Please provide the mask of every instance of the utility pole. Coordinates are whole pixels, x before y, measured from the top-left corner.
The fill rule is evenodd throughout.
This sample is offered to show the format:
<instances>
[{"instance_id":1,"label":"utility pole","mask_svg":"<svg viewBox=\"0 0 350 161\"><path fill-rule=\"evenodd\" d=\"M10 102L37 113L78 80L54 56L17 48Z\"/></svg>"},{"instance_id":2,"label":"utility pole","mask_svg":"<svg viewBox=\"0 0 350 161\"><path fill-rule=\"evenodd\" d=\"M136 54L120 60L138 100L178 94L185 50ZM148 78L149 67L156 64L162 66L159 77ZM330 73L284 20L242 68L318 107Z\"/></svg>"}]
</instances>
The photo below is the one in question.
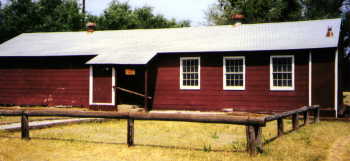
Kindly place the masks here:
<instances>
[{"instance_id":1,"label":"utility pole","mask_svg":"<svg viewBox=\"0 0 350 161\"><path fill-rule=\"evenodd\" d=\"M83 1L82 4L82 13L85 14L85 0L81 0Z\"/></svg>"}]
</instances>

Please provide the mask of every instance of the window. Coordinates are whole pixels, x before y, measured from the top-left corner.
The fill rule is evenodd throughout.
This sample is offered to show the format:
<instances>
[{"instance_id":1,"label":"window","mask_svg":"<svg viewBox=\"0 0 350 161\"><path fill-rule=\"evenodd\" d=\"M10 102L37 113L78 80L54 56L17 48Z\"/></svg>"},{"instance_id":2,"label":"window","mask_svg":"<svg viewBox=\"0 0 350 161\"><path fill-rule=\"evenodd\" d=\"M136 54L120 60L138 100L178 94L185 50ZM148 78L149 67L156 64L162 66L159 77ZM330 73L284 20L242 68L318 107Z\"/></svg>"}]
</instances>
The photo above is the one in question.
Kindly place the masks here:
<instances>
[{"instance_id":1,"label":"window","mask_svg":"<svg viewBox=\"0 0 350 161\"><path fill-rule=\"evenodd\" d=\"M200 58L198 57L184 57L180 58L180 89L200 89Z\"/></svg>"},{"instance_id":2,"label":"window","mask_svg":"<svg viewBox=\"0 0 350 161\"><path fill-rule=\"evenodd\" d=\"M271 56L270 59L270 89L273 90L294 90L294 56L289 55L287 56Z\"/></svg>"},{"instance_id":3,"label":"window","mask_svg":"<svg viewBox=\"0 0 350 161\"><path fill-rule=\"evenodd\" d=\"M245 88L245 57L224 57L223 62L223 83L224 87L222 87L226 90L244 90Z\"/></svg>"}]
</instances>

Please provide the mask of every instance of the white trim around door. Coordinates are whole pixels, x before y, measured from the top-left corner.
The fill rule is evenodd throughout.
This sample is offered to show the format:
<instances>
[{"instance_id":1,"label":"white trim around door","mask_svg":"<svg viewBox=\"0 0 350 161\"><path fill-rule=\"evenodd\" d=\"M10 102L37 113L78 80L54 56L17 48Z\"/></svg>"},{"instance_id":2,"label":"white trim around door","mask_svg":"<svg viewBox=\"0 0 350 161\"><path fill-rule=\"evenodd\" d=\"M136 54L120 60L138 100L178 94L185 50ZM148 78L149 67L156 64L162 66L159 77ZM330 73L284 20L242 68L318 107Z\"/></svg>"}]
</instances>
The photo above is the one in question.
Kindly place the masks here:
<instances>
[{"instance_id":1,"label":"white trim around door","mask_svg":"<svg viewBox=\"0 0 350 161\"><path fill-rule=\"evenodd\" d=\"M309 67L309 106L312 106L312 53L313 52L309 51L309 65L308 63Z\"/></svg>"},{"instance_id":2,"label":"white trim around door","mask_svg":"<svg viewBox=\"0 0 350 161\"><path fill-rule=\"evenodd\" d=\"M115 91L113 88L112 91L112 102L110 103L105 103L93 102L93 68L92 64L89 68L89 105L113 105L114 107L115 103ZM112 67L112 88L115 86L116 79L115 76L115 67Z\"/></svg>"},{"instance_id":3,"label":"white trim around door","mask_svg":"<svg viewBox=\"0 0 350 161\"><path fill-rule=\"evenodd\" d=\"M335 116L337 119L338 115L338 61L339 55L337 54L339 54L338 50L336 50L335 55L335 60L334 65L335 63L335 70L334 77L335 75L335 80L334 84L335 88L334 88L335 90L334 93L335 91L334 98L335 96L334 100Z\"/></svg>"}]
</instances>

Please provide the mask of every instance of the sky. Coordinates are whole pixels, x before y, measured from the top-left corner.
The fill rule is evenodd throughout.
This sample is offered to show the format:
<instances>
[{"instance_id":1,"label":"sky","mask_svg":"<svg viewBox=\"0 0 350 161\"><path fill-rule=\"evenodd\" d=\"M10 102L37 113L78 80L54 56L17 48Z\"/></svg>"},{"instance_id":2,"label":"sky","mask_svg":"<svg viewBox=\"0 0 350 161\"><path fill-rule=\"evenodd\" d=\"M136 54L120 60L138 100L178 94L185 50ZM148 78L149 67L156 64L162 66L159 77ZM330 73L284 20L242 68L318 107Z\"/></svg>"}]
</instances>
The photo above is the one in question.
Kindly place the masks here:
<instances>
[{"instance_id":1,"label":"sky","mask_svg":"<svg viewBox=\"0 0 350 161\"><path fill-rule=\"evenodd\" d=\"M192 26L203 26L205 23L205 12L210 5L214 4L218 0L118 0L121 2L128 2L133 8L137 8L145 6L149 6L153 8L155 14L160 14L164 16L169 19L174 18L177 20L190 20ZM86 11L94 15L98 15L102 14L104 10L112 0L86 0Z\"/></svg>"},{"instance_id":2,"label":"sky","mask_svg":"<svg viewBox=\"0 0 350 161\"><path fill-rule=\"evenodd\" d=\"M177 21L184 20L190 20L192 26L202 26L206 24L205 13L209 6L217 2L217 0L118 0L121 2L128 2L134 8L139 8L144 6L148 6L152 7L155 14L160 14L164 16L169 19L175 18ZM86 0L86 11L91 14L98 15L102 14L112 0ZM5 2L9 0L0 0L0 1ZM78 1L82 2L82 0L76 0Z\"/></svg>"}]
</instances>

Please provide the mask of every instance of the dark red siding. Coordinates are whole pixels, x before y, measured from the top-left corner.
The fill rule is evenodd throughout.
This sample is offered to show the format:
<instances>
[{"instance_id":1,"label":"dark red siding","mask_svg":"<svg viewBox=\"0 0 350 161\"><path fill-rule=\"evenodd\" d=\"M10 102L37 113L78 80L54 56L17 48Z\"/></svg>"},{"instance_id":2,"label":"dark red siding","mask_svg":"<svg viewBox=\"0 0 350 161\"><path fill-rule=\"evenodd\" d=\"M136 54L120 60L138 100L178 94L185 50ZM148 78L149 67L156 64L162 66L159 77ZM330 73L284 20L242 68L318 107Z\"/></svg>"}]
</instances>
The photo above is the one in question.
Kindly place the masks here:
<instances>
[{"instance_id":1,"label":"dark red siding","mask_svg":"<svg viewBox=\"0 0 350 161\"><path fill-rule=\"evenodd\" d=\"M289 53L283 52L256 53L244 54L225 54L225 56L246 56L246 89L242 91L233 91L223 90L223 54L211 53L200 55L201 59L201 90L179 90L179 60L182 55L159 55L158 61L153 62L158 64L154 96L153 109L170 109L193 110L204 110L208 111L220 110L223 108L234 108L235 110L250 111L281 111L298 108L308 104L308 51L294 51ZM283 54L291 54L295 54L295 91L270 91L270 72L270 54L280 55ZM187 54L186 56L199 56L197 55Z\"/></svg>"},{"instance_id":2,"label":"dark red siding","mask_svg":"<svg viewBox=\"0 0 350 161\"><path fill-rule=\"evenodd\" d=\"M51 106L55 105L78 106L88 106L89 78L89 67L83 64L92 57L52 57L30 58L0 58L0 104L11 105L40 105Z\"/></svg>"},{"instance_id":3,"label":"dark red siding","mask_svg":"<svg viewBox=\"0 0 350 161\"><path fill-rule=\"evenodd\" d=\"M112 67L104 66L94 66L93 69L93 102L96 103L112 103L112 88L113 90L112 83Z\"/></svg>"},{"instance_id":4,"label":"dark red siding","mask_svg":"<svg viewBox=\"0 0 350 161\"><path fill-rule=\"evenodd\" d=\"M312 52L312 103L320 105L322 107L328 107L326 108L334 107L334 97L335 91L334 87L335 79L335 68L334 64L335 56L335 50L329 49L324 49L320 50L316 50Z\"/></svg>"}]
</instances>

